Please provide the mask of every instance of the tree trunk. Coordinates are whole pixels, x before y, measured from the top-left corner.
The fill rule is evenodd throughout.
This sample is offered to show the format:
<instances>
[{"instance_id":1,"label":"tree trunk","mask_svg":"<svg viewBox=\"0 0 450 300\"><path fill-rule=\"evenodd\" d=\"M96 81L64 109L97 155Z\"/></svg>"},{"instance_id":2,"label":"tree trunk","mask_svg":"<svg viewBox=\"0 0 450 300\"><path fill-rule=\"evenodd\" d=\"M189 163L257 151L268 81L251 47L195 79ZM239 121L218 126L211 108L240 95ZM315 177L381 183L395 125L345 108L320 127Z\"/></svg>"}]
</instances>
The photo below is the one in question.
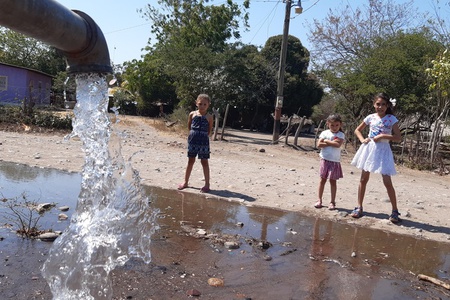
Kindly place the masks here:
<instances>
[{"instance_id":1,"label":"tree trunk","mask_svg":"<svg viewBox=\"0 0 450 300\"><path fill-rule=\"evenodd\" d=\"M227 104L224 117L222 129L221 134L220 140L222 141L224 133L224 130L226 122L229 109L229 104Z\"/></svg>"},{"instance_id":2,"label":"tree trunk","mask_svg":"<svg viewBox=\"0 0 450 300\"><path fill-rule=\"evenodd\" d=\"M285 139L285 143L286 145L288 144L288 140L290 129L293 116L290 116L288 120L287 126Z\"/></svg>"},{"instance_id":3,"label":"tree trunk","mask_svg":"<svg viewBox=\"0 0 450 300\"><path fill-rule=\"evenodd\" d=\"M218 109L213 108L213 111L215 118L214 134L213 139L215 141L217 141L217 137L219 125L220 116L219 112L220 108Z\"/></svg>"},{"instance_id":4,"label":"tree trunk","mask_svg":"<svg viewBox=\"0 0 450 300\"><path fill-rule=\"evenodd\" d=\"M294 145L297 146L297 143L300 132L303 126L306 119L306 116L303 116L299 123L298 127L295 134L294 141Z\"/></svg>"}]
</instances>

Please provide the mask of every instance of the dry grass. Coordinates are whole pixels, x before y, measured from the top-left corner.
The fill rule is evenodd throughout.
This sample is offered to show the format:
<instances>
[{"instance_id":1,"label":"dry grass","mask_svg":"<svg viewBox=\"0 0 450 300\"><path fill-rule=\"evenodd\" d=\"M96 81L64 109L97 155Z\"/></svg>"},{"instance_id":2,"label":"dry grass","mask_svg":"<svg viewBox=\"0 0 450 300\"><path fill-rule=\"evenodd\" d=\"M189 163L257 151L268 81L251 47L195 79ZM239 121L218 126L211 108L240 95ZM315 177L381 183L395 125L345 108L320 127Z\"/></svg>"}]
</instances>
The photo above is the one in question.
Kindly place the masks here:
<instances>
[{"instance_id":1,"label":"dry grass","mask_svg":"<svg viewBox=\"0 0 450 300\"><path fill-rule=\"evenodd\" d=\"M182 134L187 134L187 127L182 125L184 125L185 124L180 124L180 122L171 122L161 118L155 118L151 119L145 119L145 122L149 125L153 127L157 130L162 132L166 132Z\"/></svg>"}]
</instances>

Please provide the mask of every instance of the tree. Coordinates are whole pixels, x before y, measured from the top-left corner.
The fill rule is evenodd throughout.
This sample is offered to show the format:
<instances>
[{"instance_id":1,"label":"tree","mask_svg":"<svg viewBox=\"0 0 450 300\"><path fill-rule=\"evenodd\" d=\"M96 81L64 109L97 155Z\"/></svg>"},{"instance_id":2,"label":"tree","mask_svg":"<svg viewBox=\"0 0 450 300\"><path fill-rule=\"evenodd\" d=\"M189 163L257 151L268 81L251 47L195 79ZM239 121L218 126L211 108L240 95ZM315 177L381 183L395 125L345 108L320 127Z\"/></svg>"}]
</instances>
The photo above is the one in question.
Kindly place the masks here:
<instances>
[{"instance_id":1,"label":"tree","mask_svg":"<svg viewBox=\"0 0 450 300\"><path fill-rule=\"evenodd\" d=\"M309 24L310 33L309 38L311 42L315 47L312 51L315 58L314 63L318 65L314 67L321 69L326 64L327 68L333 69L345 65L351 65L358 66L357 59L365 56L367 49L376 46L376 40L380 38L388 38L395 35L399 32L411 28L419 28L423 26L420 20L425 20L425 16L421 15L413 6L413 0L404 3L396 5L393 0L381 1L383 0L367 0L367 5L363 5L354 9L349 6L340 9L330 10L326 18L322 21L314 20L313 24Z\"/></svg>"},{"instance_id":2,"label":"tree","mask_svg":"<svg viewBox=\"0 0 450 300\"><path fill-rule=\"evenodd\" d=\"M433 94L436 100L433 111L435 116L434 130L428 147L430 161L433 163L436 156L439 150L440 142L443 132L446 126L446 121L449 113L450 105L450 54L447 48L446 50L439 54L436 59L432 61L432 67L426 70L429 77L432 78L432 82L429 87Z\"/></svg>"},{"instance_id":3,"label":"tree","mask_svg":"<svg viewBox=\"0 0 450 300\"><path fill-rule=\"evenodd\" d=\"M177 103L177 98L175 92L175 88L173 84L174 80L167 74L159 63L156 57L148 54L144 58L144 60L135 60L125 63L126 70L123 77L126 82L126 86L125 88L133 94L137 103L137 115L154 115L155 103L159 102L173 105Z\"/></svg>"},{"instance_id":4,"label":"tree","mask_svg":"<svg viewBox=\"0 0 450 300\"><path fill-rule=\"evenodd\" d=\"M220 69L223 64L223 53L228 47L226 42L232 38L240 38L240 20L247 26L247 15L240 10L247 9L249 4L247 0L240 6L230 0L220 5L208 5L208 0L158 0L159 8L149 5L146 10L142 10L143 16L153 22L152 31L156 36L157 41L155 45L150 45L147 49L151 54L156 56L163 66L165 71L174 81L176 92L182 106L189 107L198 94L204 92L209 93L213 92L214 88L223 79Z\"/></svg>"},{"instance_id":5,"label":"tree","mask_svg":"<svg viewBox=\"0 0 450 300\"><path fill-rule=\"evenodd\" d=\"M371 99L376 92L384 91L396 98L399 104L396 108L397 113L403 115L419 113L419 123L422 115L419 108L426 108L429 103L428 99L427 82L424 70L442 46L434 40L428 29L421 22L426 18L419 18L410 0L406 5L396 5L391 1L368 0L368 5L353 10L347 7L340 11L330 11L326 20L322 23L315 21L311 34L311 39L316 47L313 51L318 57L315 66L317 72L327 87L331 88L333 92L341 96L337 106L345 116L347 124L353 127L371 110Z\"/></svg>"},{"instance_id":6,"label":"tree","mask_svg":"<svg viewBox=\"0 0 450 300\"><path fill-rule=\"evenodd\" d=\"M265 59L254 45L245 45L241 46L236 44L224 53L225 58L222 73L224 76L222 85L215 90L216 96L223 101L217 106L225 108L225 104L229 104L236 108L236 112L234 118L228 118L229 121L253 128L257 128L264 131L273 108L273 100L271 96L276 85L275 75L277 71L276 67Z\"/></svg>"},{"instance_id":7,"label":"tree","mask_svg":"<svg viewBox=\"0 0 450 300\"><path fill-rule=\"evenodd\" d=\"M444 12L449 13L450 9L444 6L449 6L449 2L445 1L437 0L432 0L431 3L434 9L433 15L427 18L428 26L435 37L435 39L448 47L450 44L450 27L446 19L442 16Z\"/></svg>"},{"instance_id":8,"label":"tree","mask_svg":"<svg viewBox=\"0 0 450 300\"><path fill-rule=\"evenodd\" d=\"M310 116L313 110L313 106L320 102L323 94L323 90L314 74L308 72L308 68L310 60L310 54L308 50L304 48L299 39L293 36L288 36L287 52L285 74L284 100L283 107L283 112L288 115L296 113L303 115ZM274 80L274 85L272 89L272 94L268 95L273 104L276 98L276 85L279 62L282 39L282 35L280 35L269 38L261 51L261 54L270 65L277 70L271 75Z\"/></svg>"},{"instance_id":9,"label":"tree","mask_svg":"<svg viewBox=\"0 0 450 300\"><path fill-rule=\"evenodd\" d=\"M52 75L57 75L58 72L65 70L66 66L64 57L53 48L33 38L29 38L22 34L5 28L0 28L0 62L33 69Z\"/></svg>"},{"instance_id":10,"label":"tree","mask_svg":"<svg viewBox=\"0 0 450 300\"><path fill-rule=\"evenodd\" d=\"M421 116L429 113L429 109L432 105L429 99L429 80L424 71L430 65L431 61L442 49L442 45L434 40L427 30L422 32L406 33L400 32L396 35L385 39L377 39L376 43L377 47L369 50L367 57L364 61L361 69L365 73L368 80L377 90L382 90L386 92L399 100L397 112L403 117L414 114Z\"/></svg>"}]
</instances>

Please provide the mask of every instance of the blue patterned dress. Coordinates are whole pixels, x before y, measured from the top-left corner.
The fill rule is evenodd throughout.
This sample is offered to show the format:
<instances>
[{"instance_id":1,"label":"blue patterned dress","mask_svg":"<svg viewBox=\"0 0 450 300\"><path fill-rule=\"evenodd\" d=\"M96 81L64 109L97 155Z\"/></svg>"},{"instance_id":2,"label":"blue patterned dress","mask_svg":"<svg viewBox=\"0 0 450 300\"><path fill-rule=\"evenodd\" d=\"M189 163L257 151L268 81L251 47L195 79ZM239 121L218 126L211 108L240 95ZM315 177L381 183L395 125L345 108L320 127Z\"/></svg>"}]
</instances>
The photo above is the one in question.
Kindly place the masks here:
<instances>
[{"instance_id":1,"label":"blue patterned dress","mask_svg":"<svg viewBox=\"0 0 450 300\"><path fill-rule=\"evenodd\" d=\"M191 129L188 138L188 157L195 157L198 155L198 159L209 159L210 157L209 137L208 134L209 124L208 120L205 116L197 115L192 118Z\"/></svg>"}]
</instances>

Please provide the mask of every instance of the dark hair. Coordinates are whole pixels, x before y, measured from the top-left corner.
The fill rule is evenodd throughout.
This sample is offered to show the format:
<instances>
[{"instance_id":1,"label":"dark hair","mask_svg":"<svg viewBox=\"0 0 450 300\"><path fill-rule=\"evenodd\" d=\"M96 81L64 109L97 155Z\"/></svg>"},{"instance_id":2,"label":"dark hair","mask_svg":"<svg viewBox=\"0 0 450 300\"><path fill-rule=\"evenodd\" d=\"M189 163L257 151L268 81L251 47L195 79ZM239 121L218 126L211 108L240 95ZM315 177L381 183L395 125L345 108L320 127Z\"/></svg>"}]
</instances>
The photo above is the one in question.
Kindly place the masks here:
<instances>
[{"instance_id":1,"label":"dark hair","mask_svg":"<svg viewBox=\"0 0 450 300\"><path fill-rule=\"evenodd\" d=\"M209 95L205 94L199 94L196 100L196 102L202 99L204 99L208 101L210 103L211 103L211 99L210 99Z\"/></svg>"},{"instance_id":2,"label":"dark hair","mask_svg":"<svg viewBox=\"0 0 450 300\"><path fill-rule=\"evenodd\" d=\"M328 122L341 122L342 124L342 120L340 115L338 114L332 114L328 116L326 120Z\"/></svg>"},{"instance_id":3,"label":"dark hair","mask_svg":"<svg viewBox=\"0 0 450 300\"><path fill-rule=\"evenodd\" d=\"M390 97L385 93L381 92L374 96L373 103L375 103L379 98L383 99L386 103L387 107L386 112L386 114L393 114L393 106L391 102L390 101Z\"/></svg>"}]
</instances>

